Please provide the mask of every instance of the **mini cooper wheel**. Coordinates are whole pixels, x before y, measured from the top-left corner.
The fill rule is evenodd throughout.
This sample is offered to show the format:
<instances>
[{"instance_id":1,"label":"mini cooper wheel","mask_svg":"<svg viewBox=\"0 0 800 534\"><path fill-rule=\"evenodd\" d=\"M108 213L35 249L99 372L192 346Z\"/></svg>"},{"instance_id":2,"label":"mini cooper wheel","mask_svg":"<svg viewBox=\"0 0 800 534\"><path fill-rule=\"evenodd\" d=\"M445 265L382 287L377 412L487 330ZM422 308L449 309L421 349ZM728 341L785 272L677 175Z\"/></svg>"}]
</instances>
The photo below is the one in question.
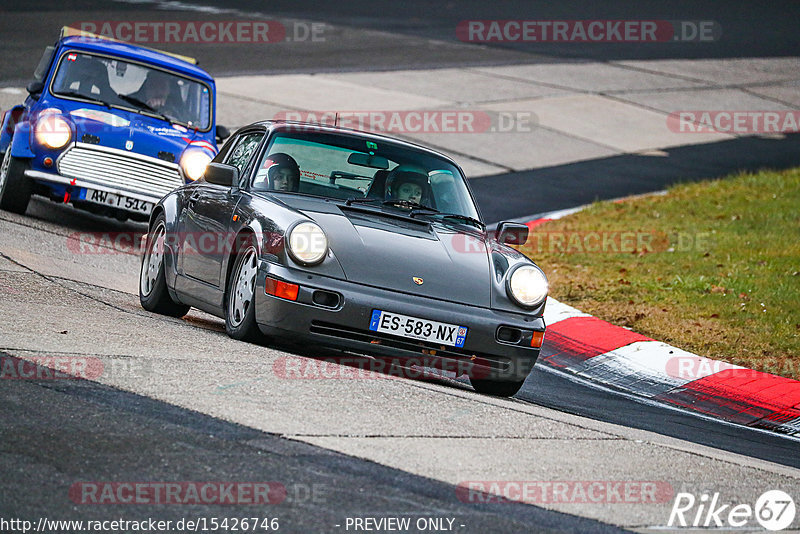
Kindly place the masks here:
<instances>
[{"instance_id":1,"label":"mini cooper wheel","mask_svg":"<svg viewBox=\"0 0 800 534\"><path fill-rule=\"evenodd\" d=\"M176 303L171 299L166 285L164 260L165 254L166 223L164 215L160 214L155 221L152 232L148 236L146 248L143 256L140 274L139 296L142 307L148 311L174 317L184 317L191 307Z\"/></svg>"},{"instance_id":2,"label":"mini cooper wheel","mask_svg":"<svg viewBox=\"0 0 800 534\"><path fill-rule=\"evenodd\" d=\"M519 391L523 385L525 380L513 380L505 381L485 379L480 379L470 378L470 382L473 387L478 393L491 395L501 397L511 397Z\"/></svg>"},{"instance_id":3,"label":"mini cooper wheel","mask_svg":"<svg viewBox=\"0 0 800 534\"><path fill-rule=\"evenodd\" d=\"M33 182L23 174L28 166L25 160L13 157L10 152L10 144L3 156L0 166L0 209L19 214L24 214L26 210L33 191Z\"/></svg>"},{"instance_id":4,"label":"mini cooper wheel","mask_svg":"<svg viewBox=\"0 0 800 534\"><path fill-rule=\"evenodd\" d=\"M226 331L230 337L244 341L257 342L263 339L255 320L256 277L258 268L258 252L251 238L241 244L227 285L225 313L226 325Z\"/></svg>"}]
</instances>

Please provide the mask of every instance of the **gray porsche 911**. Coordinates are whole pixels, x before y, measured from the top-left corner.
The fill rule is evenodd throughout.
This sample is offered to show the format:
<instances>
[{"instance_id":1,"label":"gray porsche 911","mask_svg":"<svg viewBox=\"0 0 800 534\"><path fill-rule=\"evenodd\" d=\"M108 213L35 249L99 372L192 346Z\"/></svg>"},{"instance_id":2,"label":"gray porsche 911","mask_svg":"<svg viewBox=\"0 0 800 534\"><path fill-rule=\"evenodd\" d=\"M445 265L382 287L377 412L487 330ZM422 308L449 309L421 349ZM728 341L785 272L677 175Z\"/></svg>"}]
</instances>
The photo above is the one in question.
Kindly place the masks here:
<instances>
[{"instance_id":1,"label":"gray porsche 911","mask_svg":"<svg viewBox=\"0 0 800 534\"><path fill-rule=\"evenodd\" d=\"M487 231L461 169L448 157L420 146L384 136L335 127L267 120L243 128L230 138L199 180L168 193L153 209L144 246L140 282L140 302L147 311L183 317L192 306L225 319L227 334L239 340L257 341L265 339L353 352L373 357L426 358L467 377L478 392L509 397L519 390L539 356L545 328L543 316L548 287L545 275L531 260L510 246L527 241L527 226L502 222L494 232Z\"/></svg>"}]
</instances>

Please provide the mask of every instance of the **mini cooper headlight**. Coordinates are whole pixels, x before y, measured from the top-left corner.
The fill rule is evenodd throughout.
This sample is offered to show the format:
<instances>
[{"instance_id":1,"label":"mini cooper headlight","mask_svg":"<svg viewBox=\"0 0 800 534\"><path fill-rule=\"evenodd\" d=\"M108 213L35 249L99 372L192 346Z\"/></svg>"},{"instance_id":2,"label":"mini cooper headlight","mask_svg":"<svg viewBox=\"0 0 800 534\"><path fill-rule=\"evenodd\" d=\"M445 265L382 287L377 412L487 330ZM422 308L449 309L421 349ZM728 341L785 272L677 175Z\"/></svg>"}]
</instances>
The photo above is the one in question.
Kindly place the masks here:
<instances>
[{"instance_id":1,"label":"mini cooper headlight","mask_svg":"<svg viewBox=\"0 0 800 534\"><path fill-rule=\"evenodd\" d=\"M64 147L70 140L72 135L69 123L57 114L48 114L41 117L37 122L34 130L36 139L40 144L53 149L58 149Z\"/></svg>"},{"instance_id":2,"label":"mini cooper headlight","mask_svg":"<svg viewBox=\"0 0 800 534\"><path fill-rule=\"evenodd\" d=\"M321 262L327 254L328 246L327 238L321 228L316 224L312 222L303 222L294 226L288 233L288 250L293 259L302 264L307 265L312 265Z\"/></svg>"},{"instance_id":3,"label":"mini cooper headlight","mask_svg":"<svg viewBox=\"0 0 800 534\"><path fill-rule=\"evenodd\" d=\"M523 265L513 270L507 280L507 292L511 298L523 307L532 307L537 306L543 302L548 293L548 282L546 277L542 270L535 266L529 265Z\"/></svg>"},{"instance_id":4,"label":"mini cooper headlight","mask_svg":"<svg viewBox=\"0 0 800 534\"><path fill-rule=\"evenodd\" d=\"M202 177L208 165L212 159L207 153L199 150L190 150L185 153L181 159L181 166L186 176L193 181L195 181L201 177Z\"/></svg>"}]
</instances>

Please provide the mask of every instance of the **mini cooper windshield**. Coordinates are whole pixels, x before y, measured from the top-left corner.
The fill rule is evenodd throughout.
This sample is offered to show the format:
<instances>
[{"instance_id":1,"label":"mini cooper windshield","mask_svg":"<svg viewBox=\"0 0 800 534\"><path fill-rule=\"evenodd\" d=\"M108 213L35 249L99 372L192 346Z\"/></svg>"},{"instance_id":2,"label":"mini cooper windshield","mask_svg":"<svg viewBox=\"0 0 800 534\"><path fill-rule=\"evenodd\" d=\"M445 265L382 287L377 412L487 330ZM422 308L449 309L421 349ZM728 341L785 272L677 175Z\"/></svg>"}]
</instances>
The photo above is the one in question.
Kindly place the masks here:
<instances>
[{"instance_id":1,"label":"mini cooper windshield","mask_svg":"<svg viewBox=\"0 0 800 534\"><path fill-rule=\"evenodd\" d=\"M445 159L429 153L379 139L371 140L363 137L317 132L281 132L274 136L266 153L261 158L251 185L253 190L296 193L346 201L350 203L373 204L407 210L413 215L417 214L443 218L450 217L464 222L480 225L479 216L462 174L457 167Z\"/></svg>"},{"instance_id":2,"label":"mini cooper windshield","mask_svg":"<svg viewBox=\"0 0 800 534\"><path fill-rule=\"evenodd\" d=\"M166 120L204 131L210 129L211 117L211 101L209 88L202 83L141 64L129 62L116 58L79 52L70 51L63 54L52 84L51 92L56 95L97 103L102 105L126 108L160 117Z\"/></svg>"}]
</instances>

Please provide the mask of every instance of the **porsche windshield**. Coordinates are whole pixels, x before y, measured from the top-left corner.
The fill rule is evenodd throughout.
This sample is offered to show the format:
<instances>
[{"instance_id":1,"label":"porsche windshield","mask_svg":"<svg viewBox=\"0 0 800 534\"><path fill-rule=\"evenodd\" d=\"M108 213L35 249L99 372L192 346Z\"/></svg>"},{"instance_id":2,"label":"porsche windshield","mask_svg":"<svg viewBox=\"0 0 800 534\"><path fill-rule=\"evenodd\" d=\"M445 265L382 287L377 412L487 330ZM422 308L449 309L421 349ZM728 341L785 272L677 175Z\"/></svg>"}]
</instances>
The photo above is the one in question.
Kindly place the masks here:
<instances>
[{"instance_id":1,"label":"porsche windshield","mask_svg":"<svg viewBox=\"0 0 800 534\"><path fill-rule=\"evenodd\" d=\"M479 217L463 176L454 165L441 157L382 140L371 140L355 136L316 132L282 132L274 135L267 151L261 158L252 185L253 190L283 191L358 202L385 204L399 208L431 213L453 214L475 219Z\"/></svg>"},{"instance_id":2,"label":"porsche windshield","mask_svg":"<svg viewBox=\"0 0 800 534\"><path fill-rule=\"evenodd\" d=\"M209 87L202 83L157 69L115 58L71 51L63 54L50 91L56 95L97 102L107 105L131 109L157 116L203 131L210 129L211 113L211 96Z\"/></svg>"}]
</instances>

